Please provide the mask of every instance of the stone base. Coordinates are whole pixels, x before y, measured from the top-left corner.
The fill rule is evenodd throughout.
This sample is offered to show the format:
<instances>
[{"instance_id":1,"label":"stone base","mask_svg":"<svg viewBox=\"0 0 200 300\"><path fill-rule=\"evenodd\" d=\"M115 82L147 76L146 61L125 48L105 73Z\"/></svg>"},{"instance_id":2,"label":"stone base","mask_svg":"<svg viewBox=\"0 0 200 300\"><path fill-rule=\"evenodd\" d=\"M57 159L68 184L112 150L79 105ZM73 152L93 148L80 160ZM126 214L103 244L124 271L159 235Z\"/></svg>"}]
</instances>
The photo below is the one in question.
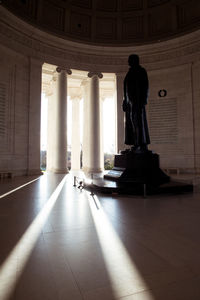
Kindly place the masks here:
<instances>
[{"instance_id":1,"label":"stone base","mask_svg":"<svg viewBox=\"0 0 200 300\"><path fill-rule=\"evenodd\" d=\"M97 168L83 167L83 169L82 169L85 174L91 174L102 173L103 171L103 169L101 168Z\"/></svg>"},{"instance_id":2,"label":"stone base","mask_svg":"<svg viewBox=\"0 0 200 300\"><path fill-rule=\"evenodd\" d=\"M142 153L129 152L124 154L115 155L114 164L114 168L105 175L104 176L105 179L120 182L126 182L146 184L157 186L161 184L166 183L170 181L170 177L161 170L159 166L159 155L150 151L147 151Z\"/></svg>"},{"instance_id":3,"label":"stone base","mask_svg":"<svg viewBox=\"0 0 200 300\"><path fill-rule=\"evenodd\" d=\"M141 153L130 152L123 154L115 155L114 164L114 168L106 174L105 174L103 178L94 178L90 183L84 182L84 187L91 192L91 196L95 192L105 193L107 194L112 193L116 194L147 195L167 193L176 193L193 192L193 184L184 182L178 182L170 180L170 177L161 170L159 166L159 155L150 151Z\"/></svg>"}]
</instances>

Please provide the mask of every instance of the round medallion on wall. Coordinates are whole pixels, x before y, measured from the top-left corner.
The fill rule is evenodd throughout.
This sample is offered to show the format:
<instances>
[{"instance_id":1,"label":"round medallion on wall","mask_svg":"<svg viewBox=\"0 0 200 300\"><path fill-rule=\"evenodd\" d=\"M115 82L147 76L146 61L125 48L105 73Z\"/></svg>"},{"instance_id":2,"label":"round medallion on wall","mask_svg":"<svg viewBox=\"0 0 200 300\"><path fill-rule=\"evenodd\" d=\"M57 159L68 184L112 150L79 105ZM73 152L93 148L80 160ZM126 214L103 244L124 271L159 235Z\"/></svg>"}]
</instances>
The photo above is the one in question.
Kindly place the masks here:
<instances>
[{"instance_id":1,"label":"round medallion on wall","mask_svg":"<svg viewBox=\"0 0 200 300\"><path fill-rule=\"evenodd\" d=\"M161 97L166 97L167 93L168 92L164 89L160 90L159 89L158 96Z\"/></svg>"}]
</instances>

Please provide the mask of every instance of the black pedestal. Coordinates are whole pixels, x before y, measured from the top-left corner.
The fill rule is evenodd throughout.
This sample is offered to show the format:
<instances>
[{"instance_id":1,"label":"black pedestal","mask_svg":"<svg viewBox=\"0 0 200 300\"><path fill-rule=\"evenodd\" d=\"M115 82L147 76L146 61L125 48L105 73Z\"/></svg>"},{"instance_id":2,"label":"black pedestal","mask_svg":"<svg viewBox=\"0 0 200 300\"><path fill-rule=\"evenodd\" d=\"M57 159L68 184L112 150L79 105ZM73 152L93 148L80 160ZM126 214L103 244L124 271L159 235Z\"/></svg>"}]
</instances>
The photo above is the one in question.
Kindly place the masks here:
<instances>
[{"instance_id":1,"label":"black pedestal","mask_svg":"<svg viewBox=\"0 0 200 300\"><path fill-rule=\"evenodd\" d=\"M160 169L159 164L159 155L150 151L143 152L139 153L129 151L125 154L115 155L114 168L110 171L102 178L95 179L89 184L85 183L84 187L91 191L91 195L95 192L108 193L127 194L136 195L143 194L144 196L152 194L173 193L177 193L190 192L193 190L193 186L191 183L179 182L174 181Z\"/></svg>"},{"instance_id":2,"label":"black pedestal","mask_svg":"<svg viewBox=\"0 0 200 300\"><path fill-rule=\"evenodd\" d=\"M105 175L104 178L110 180L122 183L138 183L149 184L154 186L158 186L162 184L170 181L170 177L165 174L159 167L159 155L150 151L143 152L139 153L131 152L124 154L115 155L114 164L114 168Z\"/></svg>"},{"instance_id":3,"label":"black pedestal","mask_svg":"<svg viewBox=\"0 0 200 300\"><path fill-rule=\"evenodd\" d=\"M171 193L177 193L190 192L194 189L192 184L183 182L183 183L174 181L160 169L159 164L159 155L150 151L138 153L130 151L124 154L115 155L114 168L110 171L102 178L95 179L89 184L85 183L84 187L91 191L91 195L95 192L125 194L130 194L134 195L143 194L144 196L152 194Z\"/></svg>"}]
</instances>

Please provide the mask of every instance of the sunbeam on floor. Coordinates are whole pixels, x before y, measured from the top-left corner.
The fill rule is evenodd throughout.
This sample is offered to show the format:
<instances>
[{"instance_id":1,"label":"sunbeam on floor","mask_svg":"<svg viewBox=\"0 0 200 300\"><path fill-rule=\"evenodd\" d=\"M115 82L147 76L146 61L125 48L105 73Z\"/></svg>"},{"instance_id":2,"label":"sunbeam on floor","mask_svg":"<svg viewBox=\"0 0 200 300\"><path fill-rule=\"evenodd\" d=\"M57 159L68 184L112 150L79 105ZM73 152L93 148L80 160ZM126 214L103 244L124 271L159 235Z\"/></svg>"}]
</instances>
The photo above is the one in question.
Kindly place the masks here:
<instances>
[{"instance_id":1,"label":"sunbeam on floor","mask_svg":"<svg viewBox=\"0 0 200 300\"><path fill-rule=\"evenodd\" d=\"M66 180L66 176L65 176L50 197L40 212L18 242L7 258L1 266L0 271L0 281L1 285L0 290L0 300L8 300L13 291L23 271L35 245L45 223L64 185Z\"/></svg>"},{"instance_id":2,"label":"sunbeam on floor","mask_svg":"<svg viewBox=\"0 0 200 300\"><path fill-rule=\"evenodd\" d=\"M103 210L97 196L95 195L91 197L88 193L88 199L91 211L101 247L107 269L108 274L110 278L111 286L114 295L117 299L124 296L124 291L128 294L138 293L145 290L149 290L148 286L142 277L137 267L124 246L118 235L111 224ZM149 300L153 300L155 298L149 293Z\"/></svg>"}]
</instances>

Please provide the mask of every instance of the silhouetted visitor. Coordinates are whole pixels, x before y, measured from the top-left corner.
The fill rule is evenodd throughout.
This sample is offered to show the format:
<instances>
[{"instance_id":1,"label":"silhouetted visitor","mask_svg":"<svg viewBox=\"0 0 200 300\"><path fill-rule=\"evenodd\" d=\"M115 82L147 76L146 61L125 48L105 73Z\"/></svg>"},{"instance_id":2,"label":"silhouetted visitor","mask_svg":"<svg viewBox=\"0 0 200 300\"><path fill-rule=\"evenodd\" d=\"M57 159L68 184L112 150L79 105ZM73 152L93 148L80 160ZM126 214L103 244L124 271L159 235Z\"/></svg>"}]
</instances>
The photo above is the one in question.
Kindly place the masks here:
<instances>
[{"instance_id":1,"label":"silhouetted visitor","mask_svg":"<svg viewBox=\"0 0 200 300\"><path fill-rule=\"evenodd\" d=\"M125 145L132 145L131 151L143 152L148 150L147 145L150 144L150 139L148 130L148 126L146 116L145 105L147 104L148 94L148 78L146 70L140 66L139 61L139 56L135 54L129 55L128 62L130 68L124 79L124 91L123 110L126 116L125 131Z\"/></svg>"}]
</instances>

